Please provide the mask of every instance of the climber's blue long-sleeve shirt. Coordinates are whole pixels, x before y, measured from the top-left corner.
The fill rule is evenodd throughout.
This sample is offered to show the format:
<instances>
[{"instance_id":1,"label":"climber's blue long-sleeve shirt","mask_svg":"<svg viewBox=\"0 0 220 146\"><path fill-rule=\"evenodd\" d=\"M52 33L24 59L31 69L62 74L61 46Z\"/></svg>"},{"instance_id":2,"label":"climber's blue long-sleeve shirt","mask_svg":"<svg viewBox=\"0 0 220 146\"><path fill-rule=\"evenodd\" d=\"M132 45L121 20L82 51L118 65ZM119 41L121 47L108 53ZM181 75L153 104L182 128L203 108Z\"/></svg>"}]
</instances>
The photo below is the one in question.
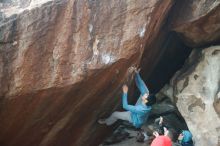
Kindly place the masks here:
<instances>
[{"instance_id":1,"label":"climber's blue long-sleeve shirt","mask_svg":"<svg viewBox=\"0 0 220 146\"><path fill-rule=\"evenodd\" d=\"M149 106L147 106L141 103L134 106L133 105L129 105L127 101L127 95L125 92L122 97L123 103L123 107L126 111L127 110L131 112L131 117L133 125L137 128L140 128L143 124L144 123L145 123L148 117L151 110L151 107Z\"/></svg>"},{"instance_id":2,"label":"climber's blue long-sleeve shirt","mask_svg":"<svg viewBox=\"0 0 220 146\"><path fill-rule=\"evenodd\" d=\"M123 104L123 108L131 112L131 117L133 125L137 128L139 128L145 123L148 118L149 114L151 110L151 106L148 106L142 103L142 101L141 96L146 93L149 93L149 91L146 86L144 82L141 78L139 74L140 73L136 73L135 77L135 81L137 86L141 93L141 94L135 105L129 105L127 99L127 93L123 93L122 100Z\"/></svg>"}]
</instances>

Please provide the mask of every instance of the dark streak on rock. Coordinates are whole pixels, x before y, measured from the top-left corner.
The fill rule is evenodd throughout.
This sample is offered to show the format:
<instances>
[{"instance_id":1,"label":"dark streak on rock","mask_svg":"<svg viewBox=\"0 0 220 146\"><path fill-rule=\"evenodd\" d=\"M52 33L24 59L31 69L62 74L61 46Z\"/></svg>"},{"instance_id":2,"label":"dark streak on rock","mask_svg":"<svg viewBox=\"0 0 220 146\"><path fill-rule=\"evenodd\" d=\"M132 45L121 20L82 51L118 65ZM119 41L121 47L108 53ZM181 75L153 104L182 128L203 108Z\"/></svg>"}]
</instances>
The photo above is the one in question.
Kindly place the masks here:
<instances>
[{"instance_id":1,"label":"dark streak on rock","mask_svg":"<svg viewBox=\"0 0 220 146\"><path fill-rule=\"evenodd\" d=\"M180 91L181 94L182 92L185 88L186 87L188 86L189 81L189 77L187 77L184 82L183 87Z\"/></svg>"},{"instance_id":2,"label":"dark streak on rock","mask_svg":"<svg viewBox=\"0 0 220 146\"><path fill-rule=\"evenodd\" d=\"M212 53L213 57L214 56L220 53L220 50L214 50Z\"/></svg>"},{"instance_id":3,"label":"dark streak on rock","mask_svg":"<svg viewBox=\"0 0 220 146\"><path fill-rule=\"evenodd\" d=\"M194 104L193 102L190 106L189 104L188 110L191 112L192 112L194 107L198 106L203 109L204 112L205 108L205 103L203 103L203 102L200 98L196 98Z\"/></svg>"},{"instance_id":4,"label":"dark streak on rock","mask_svg":"<svg viewBox=\"0 0 220 146\"><path fill-rule=\"evenodd\" d=\"M195 81L196 79L197 81L198 76L199 77L196 73L194 76Z\"/></svg>"}]
</instances>

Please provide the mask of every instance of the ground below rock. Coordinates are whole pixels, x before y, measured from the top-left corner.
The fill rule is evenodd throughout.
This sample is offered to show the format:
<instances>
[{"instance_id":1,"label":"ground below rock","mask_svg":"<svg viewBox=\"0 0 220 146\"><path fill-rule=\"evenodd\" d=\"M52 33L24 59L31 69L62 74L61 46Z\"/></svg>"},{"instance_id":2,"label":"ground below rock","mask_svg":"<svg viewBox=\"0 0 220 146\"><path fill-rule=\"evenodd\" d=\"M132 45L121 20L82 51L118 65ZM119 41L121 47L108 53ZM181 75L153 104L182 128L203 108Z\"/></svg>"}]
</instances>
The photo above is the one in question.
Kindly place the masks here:
<instances>
[{"instance_id":1,"label":"ground below rock","mask_svg":"<svg viewBox=\"0 0 220 146\"><path fill-rule=\"evenodd\" d=\"M188 129L186 124L184 120L180 115L177 109L172 103L170 99L166 97L163 97L163 100L154 105L153 106L151 114L149 117L148 121L141 127L142 131L146 132L149 137L149 140L148 140L143 143L137 142L136 138L138 133L140 130L133 127L130 123L126 122L120 121L113 126L112 129L115 125L117 127L114 131L109 137L105 139L103 143L98 146L150 146L151 143L154 138L155 137L151 134L155 131L158 131L158 126L155 122L155 120L162 116L164 121L165 126L169 129L172 134L171 133L171 138L173 142L177 141L178 134L182 132L180 131ZM157 109L161 106L160 110Z\"/></svg>"}]
</instances>

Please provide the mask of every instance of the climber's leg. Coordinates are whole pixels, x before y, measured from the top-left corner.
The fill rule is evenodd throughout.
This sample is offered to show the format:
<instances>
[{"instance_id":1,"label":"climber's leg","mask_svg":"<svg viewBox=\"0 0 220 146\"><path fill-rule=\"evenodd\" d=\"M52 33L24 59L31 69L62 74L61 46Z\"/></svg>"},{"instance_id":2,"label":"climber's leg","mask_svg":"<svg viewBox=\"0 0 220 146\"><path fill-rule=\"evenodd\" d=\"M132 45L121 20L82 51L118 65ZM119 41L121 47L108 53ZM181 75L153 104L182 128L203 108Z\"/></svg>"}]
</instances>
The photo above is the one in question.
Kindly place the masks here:
<instances>
[{"instance_id":1,"label":"climber's leg","mask_svg":"<svg viewBox=\"0 0 220 146\"><path fill-rule=\"evenodd\" d=\"M113 112L110 117L109 117L106 119L101 120L101 118L98 122L101 124L111 125L114 124L117 120L121 119L119 120L129 121L127 122L132 122L131 119L131 113L128 111L123 112L119 112L115 111L117 112Z\"/></svg>"}]
</instances>

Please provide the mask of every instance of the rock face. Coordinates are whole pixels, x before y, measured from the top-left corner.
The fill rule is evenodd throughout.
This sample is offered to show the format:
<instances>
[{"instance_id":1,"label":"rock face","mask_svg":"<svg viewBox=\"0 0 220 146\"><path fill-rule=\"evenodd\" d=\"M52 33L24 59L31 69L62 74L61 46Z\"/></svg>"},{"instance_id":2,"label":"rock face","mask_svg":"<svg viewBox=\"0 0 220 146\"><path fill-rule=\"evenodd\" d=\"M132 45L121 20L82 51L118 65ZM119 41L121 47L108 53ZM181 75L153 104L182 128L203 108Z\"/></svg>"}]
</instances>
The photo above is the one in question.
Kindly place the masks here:
<instances>
[{"instance_id":1,"label":"rock face","mask_svg":"<svg viewBox=\"0 0 220 146\"><path fill-rule=\"evenodd\" d=\"M177 72L171 81L171 85L169 87L168 85L161 91L165 94L171 97L176 102L177 106L183 117L184 117L189 128L193 134L196 146L208 146L206 145L219 146L220 144L220 116L219 105L220 73L220 46L215 46L200 50L194 50L183 68Z\"/></svg>"},{"instance_id":2,"label":"rock face","mask_svg":"<svg viewBox=\"0 0 220 146\"><path fill-rule=\"evenodd\" d=\"M63 145L74 146L93 146L99 144L106 136L110 130L97 124L97 119L103 115L107 115L120 106L121 84L126 83L131 84L132 75L128 73L128 67L140 65L150 89L158 89L164 85L191 51L186 45L199 47L220 42L220 0L185 0L177 1L170 21L165 21L175 0L122 0L118 1L102 0L1 0L0 5L0 137L0 146L59 146ZM219 91L220 73L220 46L199 50L194 50L184 68L177 72L171 81L171 85L167 85L162 91L175 102L193 134L197 146L214 145L220 145L220 95ZM172 22L171 27L183 40L185 44L170 31L169 22Z\"/></svg>"},{"instance_id":3,"label":"rock face","mask_svg":"<svg viewBox=\"0 0 220 146\"><path fill-rule=\"evenodd\" d=\"M194 47L201 47L201 46L213 44L220 43L220 1L218 0L179 0L174 11L174 16L171 22L172 24L172 29L178 33L182 38L187 45Z\"/></svg>"},{"instance_id":4,"label":"rock face","mask_svg":"<svg viewBox=\"0 0 220 146\"><path fill-rule=\"evenodd\" d=\"M129 82L130 76L126 71L130 66L139 64L144 51L144 47L154 41L173 3L172 0L165 1L161 0L115 1L101 0L5 0L0 2L0 98L0 145L7 146L15 146L19 145L26 146L62 146L60 145L78 146L95 145L103 139L107 130L96 124L96 120L103 112L108 113L115 109L120 103L120 90L122 83ZM151 48L145 47L145 54L152 54L148 61L147 69L150 72L154 71L156 64L151 64L159 61L163 55L157 56L157 52L164 52L167 48Z\"/></svg>"}]
</instances>

